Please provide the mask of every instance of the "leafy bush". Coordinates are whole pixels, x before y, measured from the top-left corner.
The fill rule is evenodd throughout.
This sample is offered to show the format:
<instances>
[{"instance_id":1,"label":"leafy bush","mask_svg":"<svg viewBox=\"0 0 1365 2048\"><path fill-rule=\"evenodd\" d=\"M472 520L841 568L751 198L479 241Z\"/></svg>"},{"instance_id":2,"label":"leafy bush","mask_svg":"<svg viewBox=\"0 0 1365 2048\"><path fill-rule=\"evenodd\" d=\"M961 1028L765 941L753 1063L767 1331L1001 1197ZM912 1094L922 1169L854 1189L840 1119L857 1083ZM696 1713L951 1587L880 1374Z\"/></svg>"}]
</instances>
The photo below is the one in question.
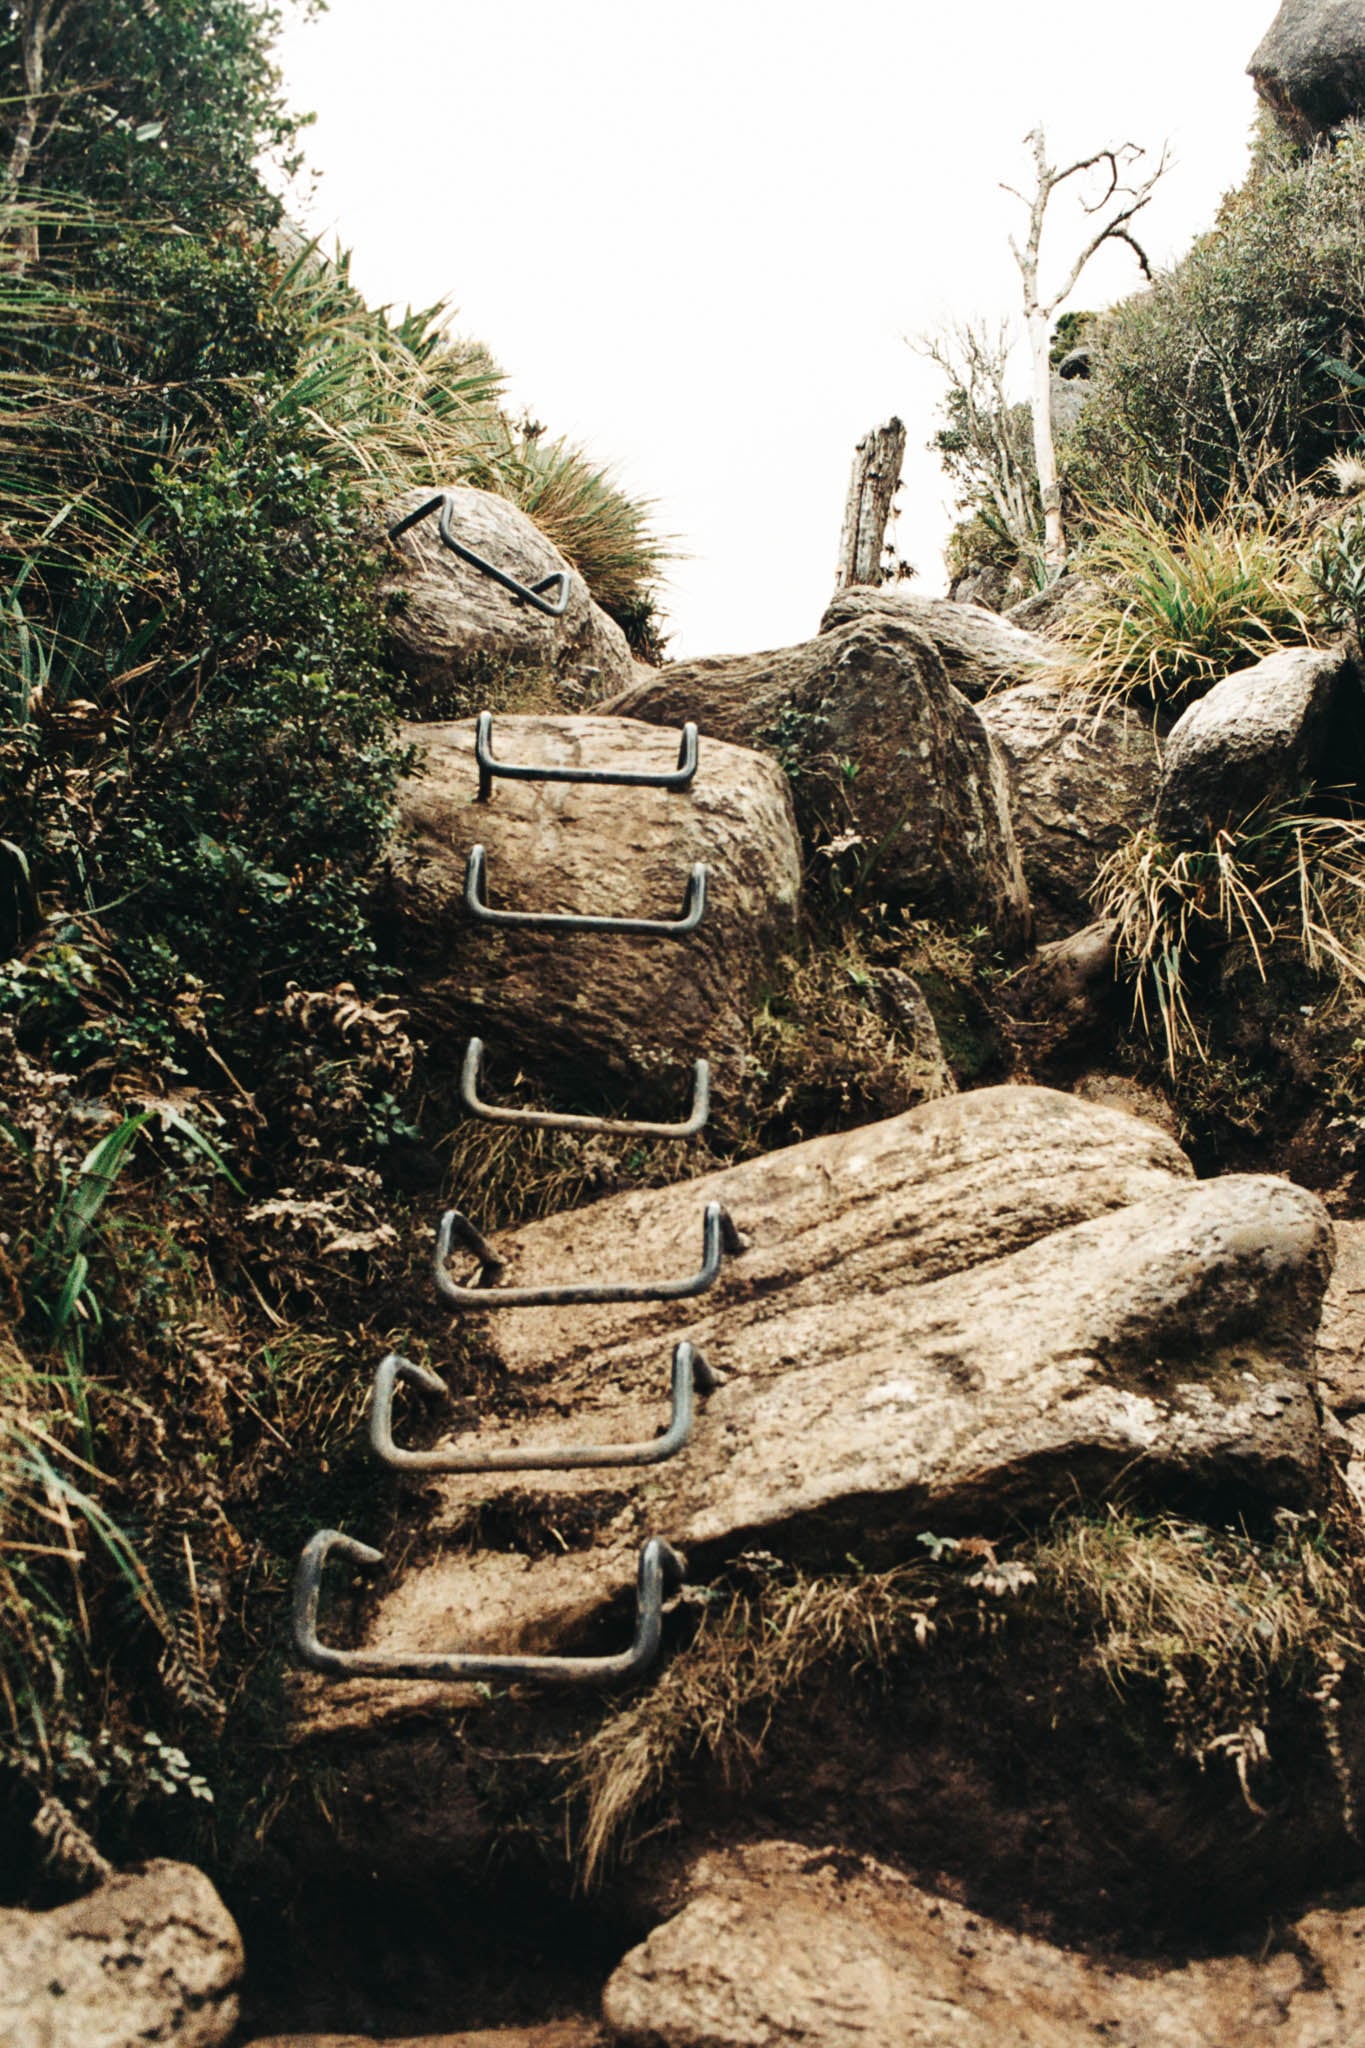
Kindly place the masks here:
<instances>
[{"instance_id":1,"label":"leafy bush","mask_svg":"<svg viewBox=\"0 0 1365 2048\"><path fill-rule=\"evenodd\" d=\"M1329 630L1360 636L1365 627L1365 512L1358 507L1325 524L1305 564L1307 577L1315 595L1317 617Z\"/></svg>"},{"instance_id":2,"label":"leafy bush","mask_svg":"<svg viewBox=\"0 0 1365 2048\"><path fill-rule=\"evenodd\" d=\"M1077 431L1076 489L1098 504L1194 505L1207 515L1241 492L1263 498L1315 472L1334 449L1354 439L1365 419L1359 395L1327 366L1334 360L1355 360L1365 349L1365 133L1354 129L1338 147L1296 162L1275 156L1227 201L1217 224L1180 264L1094 323L1090 397Z\"/></svg>"}]
</instances>

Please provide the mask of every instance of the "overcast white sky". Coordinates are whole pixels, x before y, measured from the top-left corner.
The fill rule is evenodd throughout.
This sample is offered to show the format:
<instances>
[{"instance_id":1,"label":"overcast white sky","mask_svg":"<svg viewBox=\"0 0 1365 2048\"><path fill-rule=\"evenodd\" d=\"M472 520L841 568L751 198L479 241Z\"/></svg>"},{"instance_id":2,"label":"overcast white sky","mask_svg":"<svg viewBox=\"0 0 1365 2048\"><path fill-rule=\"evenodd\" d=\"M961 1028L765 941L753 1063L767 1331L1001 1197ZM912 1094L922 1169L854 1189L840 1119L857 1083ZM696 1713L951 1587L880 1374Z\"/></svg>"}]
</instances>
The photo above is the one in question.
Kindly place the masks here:
<instances>
[{"instance_id":1,"label":"overcast white sky","mask_svg":"<svg viewBox=\"0 0 1365 2048\"><path fill-rule=\"evenodd\" d=\"M1244 173L1255 96L1244 65L1275 12L1275 0L1149 0L1137 10L1090 0L841 0L491 0L332 0L326 16L287 28L280 54L292 103L319 116L306 141L320 180L305 213L309 228L354 250L354 279L374 302L423 305L446 295L509 373L512 404L577 440L658 505L658 522L688 553L668 581L672 656L747 651L809 637L828 598L853 445L865 430L898 411L910 433L898 537L926 592L943 590L941 551L951 517L936 457L928 452L942 380L904 341L951 318L1014 311L1019 287L1005 241L1021 210L998 187L1029 178L1023 136L1041 118L1055 163L1128 138L1175 159L1144 221L1150 253L1166 262L1182 252ZM1136 281L1132 257L1106 250L1071 303L1103 305ZM1059 268L1076 244L1060 212L1052 249Z\"/></svg>"}]
</instances>

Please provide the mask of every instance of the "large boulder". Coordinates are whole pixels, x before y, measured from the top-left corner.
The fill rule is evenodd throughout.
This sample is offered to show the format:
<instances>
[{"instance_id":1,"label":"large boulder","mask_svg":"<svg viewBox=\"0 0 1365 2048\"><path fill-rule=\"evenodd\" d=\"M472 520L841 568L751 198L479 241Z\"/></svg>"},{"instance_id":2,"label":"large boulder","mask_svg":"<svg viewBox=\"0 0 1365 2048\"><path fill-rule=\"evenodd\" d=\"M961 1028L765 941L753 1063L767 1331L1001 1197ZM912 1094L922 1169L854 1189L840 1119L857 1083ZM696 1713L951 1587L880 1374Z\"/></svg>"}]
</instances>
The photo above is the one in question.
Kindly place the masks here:
<instances>
[{"instance_id":1,"label":"large boulder","mask_svg":"<svg viewBox=\"0 0 1365 2048\"><path fill-rule=\"evenodd\" d=\"M1027 892L1012 832L1004 767L976 710L953 686L936 646L913 622L873 609L794 647L743 657L716 657L668 667L603 706L620 715L673 725L692 718L703 732L764 749L780 759L790 774L798 817L807 843L852 861L864 889L927 914L987 927L1006 949L1022 945L1029 927Z\"/></svg>"},{"instance_id":2,"label":"large boulder","mask_svg":"<svg viewBox=\"0 0 1365 2048\"><path fill-rule=\"evenodd\" d=\"M1160 757L1150 720L1121 705L1098 706L1059 680L1042 679L1019 684L983 700L979 714L1003 753L1009 770L1014 831L1034 907L1036 936L1046 940L1074 930L1091 916L1090 893L1101 860L1150 817L1160 773Z\"/></svg>"},{"instance_id":3,"label":"large boulder","mask_svg":"<svg viewBox=\"0 0 1365 2048\"><path fill-rule=\"evenodd\" d=\"M634 663L621 628L594 603L584 579L524 512L499 495L461 486L445 493L453 504L452 530L472 551L528 587L556 573L569 576L568 608L558 619L541 612L456 555L440 539L438 514L433 513L389 544L395 568L383 588L388 626L400 663L427 695L438 701L455 685L480 683L491 665L548 671L569 690L587 700L624 686L633 678ZM414 488L384 507L383 521L386 531L434 494Z\"/></svg>"},{"instance_id":4,"label":"large boulder","mask_svg":"<svg viewBox=\"0 0 1365 2048\"><path fill-rule=\"evenodd\" d=\"M1365 699L1355 665L1342 650L1284 649L1220 681L1183 714L1167 736L1155 814L1157 831L1175 844L1199 843L1220 829L1237 826L1255 810L1291 801L1315 783L1356 794L1365 778Z\"/></svg>"},{"instance_id":5,"label":"large boulder","mask_svg":"<svg viewBox=\"0 0 1365 2048\"><path fill-rule=\"evenodd\" d=\"M1244 1176L1197 1184L1179 1147L1154 1125L1050 1091L1008 1086L935 1102L883 1123L774 1153L672 1189L620 1195L499 1239L508 1285L678 1278L697 1267L704 1203L722 1201L749 1243L696 1302L520 1309L467 1317L470 1333L519 1396L516 1424L478 1426L477 1443L640 1441L659 1424L671 1346L689 1337L721 1374L686 1452L628 1488L583 1471L447 1477L434 1484L423 1554L380 1599L365 1638L371 1648L563 1649L623 1625L638 1544L654 1533L687 1550L696 1582L755 1547L826 1569L854 1550L866 1564L904 1555L918 1532L1042 1518L1122 1477L1129 1492L1184 1503L1307 1504L1317 1488L1321 1447L1311 1377L1314 1329L1330 1260L1331 1227L1315 1197L1280 1180ZM314 1730L410 1711L423 1686L351 1680L310 1693L305 1718ZM521 1532L510 1548L459 1548L461 1535L495 1524ZM578 1532L567 1553L547 1532Z\"/></svg>"},{"instance_id":6,"label":"large boulder","mask_svg":"<svg viewBox=\"0 0 1365 2048\"><path fill-rule=\"evenodd\" d=\"M819 629L822 635L866 618L888 618L916 629L934 644L954 687L974 702L994 691L1031 679L1055 660L1055 648L982 605L913 595L893 587L854 587L838 595L825 610Z\"/></svg>"},{"instance_id":7,"label":"large boulder","mask_svg":"<svg viewBox=\"0 0 1365 2048\"><path fill-rule=\"evenodd\" d=\"M0 1909L0 2039L7 2048L143 2048L146 2043L174 2041L178 2048L217 2048L235 2033L244 1952L236 1927L207 1877L191 1866L162 1860L113 1877L88 1896L46 1912Z\"/></svg>"},{"instance_id":8,"label":"large boulder","mask_svg":"<svg viewBox=\"0 0 1365 2048\"><path fill-rule=\"evenodd\" d=\"M1247 67L1263 100L1296 132L1307 139L1365 113L1365 18L1358 0L1285 0Z\"/></svg>"},{"instance_id":9,"label":"large boulder","mask_svg":"<svg viewBox=\"0 0 1365 2048\"><path fill-rule=\"evenodd\" d=\"M489 802L480 802L472 721L408 727L422 754L420 772L402 785L388 927L393 958L405 969L413 1025L439 1065L457 1071L465 1039L474 1033L487 1041L491 1094L517 1067L591 1096L605 1087L629 1102L628 1114L682 1116L696 1058L709 1058L716 1091L734 1090L746 1056L751 1015L775 957L793 939L800 886L800 854L787 786L779 770L761 755L708 737L701 740L698 773L685 791L496 779ZM505 717L493 721L493 752L500 761L650 772L675 768L678 739L642 723L601 716ZM498 908L678 920L693 863L706 862L710 875L705 913L697 930L682 938L495 928L469 920L462 906L467 857L475 843L486 849L486 894Z\"/></svg>"},{"instance_id":10,"label":"large boulder","mask_svg":"<svg viewBox=\"0 0 1365 2048\"><path fill-rule=\"evenodd\" d=\"M626 2048L912 2048L1128 2048L1351 2048L1365 2036L1365 1908L1312 1912L1274 1933L1258 1953L1211 1957L1168 1966L1093 1958L1019 1932L931 1892L869 1858L778 1841L707 1856L692 1871L687 1904L624 1958L606 1986L602 2008L614 2041Z\"/></svg>"}]
</instances>

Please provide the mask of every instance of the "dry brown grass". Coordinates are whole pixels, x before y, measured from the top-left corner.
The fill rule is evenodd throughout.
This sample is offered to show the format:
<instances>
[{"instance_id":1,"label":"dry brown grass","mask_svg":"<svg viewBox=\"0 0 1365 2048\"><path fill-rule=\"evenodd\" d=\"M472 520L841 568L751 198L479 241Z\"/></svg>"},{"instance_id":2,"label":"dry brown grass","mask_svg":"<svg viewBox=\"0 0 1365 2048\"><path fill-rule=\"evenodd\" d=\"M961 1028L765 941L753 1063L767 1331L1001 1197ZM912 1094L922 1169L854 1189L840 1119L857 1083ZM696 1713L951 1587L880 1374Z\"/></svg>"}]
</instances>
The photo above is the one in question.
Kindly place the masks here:
<instances>
[{"instance_id":1,"label":"dry brown grass","mask_svg":"<svg viewBox=\"0 0 1365 2048\"><path fill-rule=\"evenodd\" d=\"M1268 1760L1272 1709L1286 1698L1307 1701L1318 1717L1348 1828L1354 1824L1354 1795L1338 1729L1341 1681L1365 1648L1361 1617L1365 1588L1358 1534L1344 1516L1326 1523L1285 1513L1269 1542L1171 1516L1147 1516L1113 1506L1020 1542L1006 1561L987 1540L921 1538L931 1556L882 1572L811 1578L761 1554L738 1561L729 1588L710 1597L694 1642L668 1665L651 1689L606 1720L576 1757L569 1799L579 1881L588 1888L651 1833L672 1823L686 1767L701 1759L741 1784L761 1763L777 1718L834 1677L850 1716L858 1690L878 1686L906 1658L931 1657L954 1639L1005 1687L1019 1629L1048 1629L1067 1671L1096 1673L1153 1718L1175 1756L1201 1764L1222 1757L1233 1767L1248 1804L1256 1768Z\"/></svg>"},{"instance_id":2,"label":"dry brown grass","mask_svg":"<svg viewBox=\"0 0 1365 2048\"><path fill-rule=\"evenodd\" d=\"M1159 1027L1172 1075L1185 1054L1206 1057L1190 978L1200 960L1234 943L1247 947L1263 982L1271 952L1287 945L1296 948L1308 968L1344 986L1365 986L1365 819L1307 815L1281 810L1253 815L1236 828L1218 831L1207 848L1173 848L1145 825L1102 863L1092 894L1098 916L1117 923L1117 961L1134 979L1134 1013L1149 1034Z\"/></svg>"},{"instance_id":3,"label":"dry brown grass","mask_svg":"<svg viewBox=\"0 0 1365 2048\"><path fill-rule=\"evenodd\" d=\"M830 1666L850 1675L877 1672L912 1646L926 1645L934 1629L932 1567L917 1564L882 1573L836 1578L774 1577L765 1558L754 1558L742 1582L708 1609L693 1647L668 1666L652 1689L607 1721L579 1755L572 1800L583 1817L575 1839L580 1880L588 1888L635 1837L640 1818L687 1761L703 1755L719 1763L728 1777L740 1777L759 1760L777 1711Z\"/></svg>"},{"instance_id":4,"label":"dry brown grass","mask_svg":"<svg viewBox=\"0 0 1365 2048\"><path fill-rule=\"evenodd\" d=\"M1220 1754L1234 1763L1245 1799L1254 1806L1249 1783L1256 1766L1269 1758L1267 1729L1276 1695L1295 1694L1313 1701L1321 1711L1325 1745L1337 1769L1348 1826L1355 1807L1337 1736L1338 1688L1348 1664L1358 1665L1364 1644L1359 1536L1344 1523L1331 1526L1282 1511L1276 1538L1269 1544L1174 1517L1141 1518L1114 1510L1103 1519L1069 1521L1037 1547L1031 1560L1041 1582L1059 1595L1065 1611L1089 1638L1086 1656L1120 1692L1144 1682L1157 1685L1176 1752L1202 1764Z\"/></svg>"}]
</instances>

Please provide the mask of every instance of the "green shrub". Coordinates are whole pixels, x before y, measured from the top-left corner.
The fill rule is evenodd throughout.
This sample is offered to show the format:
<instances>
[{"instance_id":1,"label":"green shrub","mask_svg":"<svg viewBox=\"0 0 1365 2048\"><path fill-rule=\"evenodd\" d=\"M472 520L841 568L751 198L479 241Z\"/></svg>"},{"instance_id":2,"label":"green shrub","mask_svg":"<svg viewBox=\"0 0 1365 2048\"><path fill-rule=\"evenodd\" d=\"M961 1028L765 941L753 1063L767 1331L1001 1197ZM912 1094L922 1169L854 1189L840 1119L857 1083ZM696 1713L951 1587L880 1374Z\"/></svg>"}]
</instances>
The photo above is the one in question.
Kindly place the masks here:
<instances>
[{"instance_id":1,"label":"green shrub","mask_svg":"<svg viewBox=\"0 0 1365 2048\"><path fill-rule=\"evenodd\" d=\"M1151 502L1155 509L1190 502L1209 515L1235 494L1268 495L1315 472L1332 451L1357 436L1365 419L1359 396L1327 367L1330 360L1356 360L1365 350L1365 134L1354 129L1338 147L1296 162L1273 156L1223 207L1220 220L1181 263L1095 323L1089 401L1078 428L1073 480L1081 495L1097 503Z\"/></svg>"}]
</instances>

